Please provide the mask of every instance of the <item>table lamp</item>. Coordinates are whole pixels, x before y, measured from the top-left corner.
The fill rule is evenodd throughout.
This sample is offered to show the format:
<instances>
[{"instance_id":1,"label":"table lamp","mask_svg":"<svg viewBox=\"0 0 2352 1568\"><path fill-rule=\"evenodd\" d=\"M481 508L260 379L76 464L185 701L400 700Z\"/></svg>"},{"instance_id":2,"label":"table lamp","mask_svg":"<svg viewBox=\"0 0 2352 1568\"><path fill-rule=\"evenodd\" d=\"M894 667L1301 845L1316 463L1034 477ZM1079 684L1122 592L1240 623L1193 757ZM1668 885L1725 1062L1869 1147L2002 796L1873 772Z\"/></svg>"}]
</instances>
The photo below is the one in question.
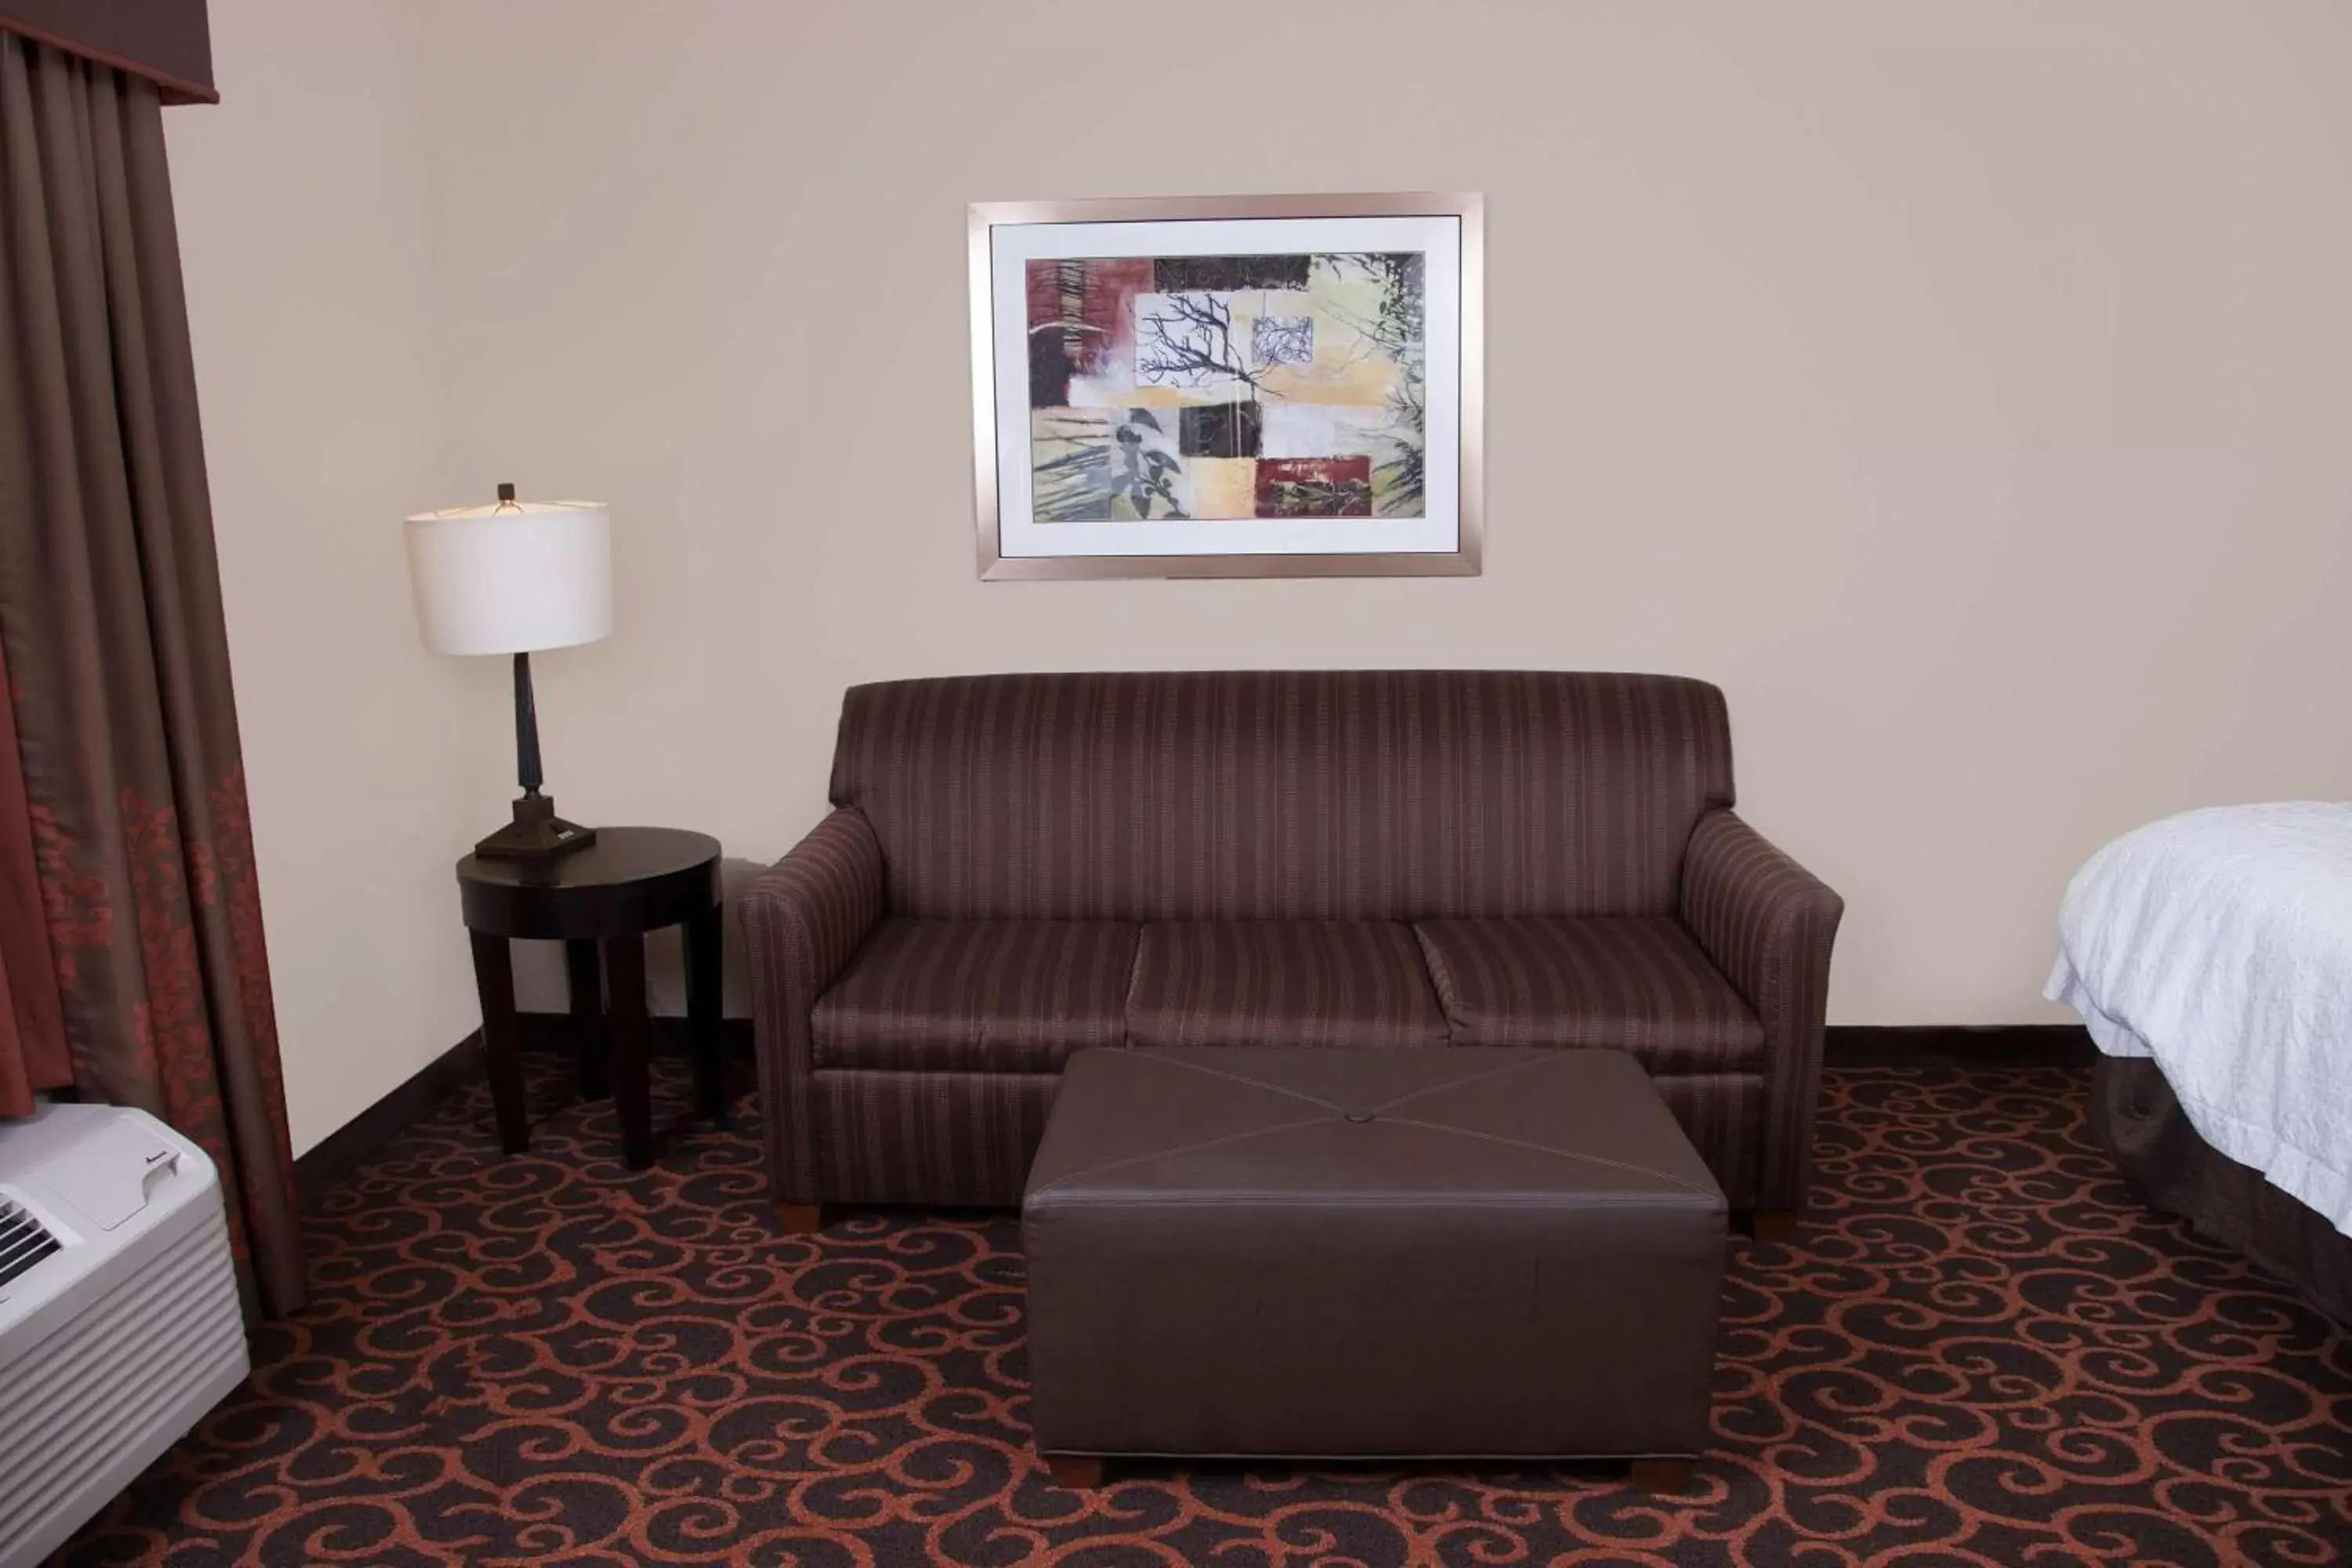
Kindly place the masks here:
<instances>
[{"instance_id":1,"label":"table lamp","mask_svg":"<svg viewBox=\"0 0 2352 1568\"><path fill-rule=\"evenodd\" d=\"M477 855L532 861L564 855L593 844L595 832L556 816L551 797L545 796L529 654L602 640L612 629L610 513L603 503L578 501L518 501L511 483L500 483L496 504L424 512L406 518L404 531L416 612L423 641L435 651L466 655L511 654L520 795L513 804L513 821L476 844Z\"/></svg>"}]
</instances>

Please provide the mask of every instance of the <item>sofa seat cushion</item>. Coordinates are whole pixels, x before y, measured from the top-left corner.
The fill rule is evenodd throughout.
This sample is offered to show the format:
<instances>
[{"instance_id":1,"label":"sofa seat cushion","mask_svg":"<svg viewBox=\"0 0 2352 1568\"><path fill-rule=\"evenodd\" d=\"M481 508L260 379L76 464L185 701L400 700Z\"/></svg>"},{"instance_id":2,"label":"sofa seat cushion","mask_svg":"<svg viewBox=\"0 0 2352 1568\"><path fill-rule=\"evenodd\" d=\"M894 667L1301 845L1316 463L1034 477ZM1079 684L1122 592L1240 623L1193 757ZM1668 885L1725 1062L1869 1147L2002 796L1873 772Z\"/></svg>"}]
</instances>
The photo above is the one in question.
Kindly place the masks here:
<instances>
[{"instance_id":1,"label":"sofa seat cushion","mask_svg":"<svg viewBox=\"0 0 2352 1568\"><path fill-rule=\"evenodd\" d=\"M1764 1032L1756 1016L1677 921L1667 918L1582 917L1423 921L1415 927L1455 1045L1604 1047L1627 1050L1653 1072L1735 1071L1761 1060Z\"/></svg>"},{"instance_id":2,"label":"sofa seat cushion","mask_svg":"<svg viewBox=\"0 0 2352 1568\"><path fill-rule=\"evenodd\" d=\"M1076 1049L1124 1043L1124 1006L1137 942L1137 927L1120 922L993 920L954 921L891 919L880 922L812 1010L811 1026L815 1066L905 1071L1054 1071Z\"/></svg>"},{"instance_id":3,"label":"sofa seat cushion","mask_svg":"<svg viewBox=\"0 0 2352 1568\"><path fill-rule=\"evenodd\" d=\"M1137 1047L1276 1045L1344 1047L1444 1045L1446 1025L1411 927L1389 921L1238 921L1156 922L1142 927L1127 1011L1127 1041Z\"/></svg>"}]
</instances>

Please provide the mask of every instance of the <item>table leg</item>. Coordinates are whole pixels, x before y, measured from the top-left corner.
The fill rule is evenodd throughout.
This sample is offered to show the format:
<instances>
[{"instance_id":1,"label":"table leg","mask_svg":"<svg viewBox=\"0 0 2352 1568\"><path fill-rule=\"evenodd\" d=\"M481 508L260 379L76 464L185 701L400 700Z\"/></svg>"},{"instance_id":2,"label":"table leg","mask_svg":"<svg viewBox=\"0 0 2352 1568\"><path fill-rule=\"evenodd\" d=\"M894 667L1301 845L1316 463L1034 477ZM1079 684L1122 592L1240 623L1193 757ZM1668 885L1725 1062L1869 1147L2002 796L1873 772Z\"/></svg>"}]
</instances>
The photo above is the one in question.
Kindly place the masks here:
<instances>
[{"instance_id":1,"label":"table leg","mask_svg":"<svg viewBox=\"0 0 2352 1568\"><path fill-rule=\"evenodd\" d=\"M605 1026L612 1043L613 1093L621 1131L625 1163L630 1170L642 1170L654 1163L656 1149L651 1110L645 950L642 936L607 939L603 944L604 964L610 999Z\"/></svg>"},{"instance_id":2,"label":"table leg","mask_svg":"<svg viewBox=\"0 0 2352 1568\"><path fill-rule=\"evenodd\" d=\"M565 942L570 1011L581 1098L593 1101L611 1093L609 1066L610 1043L605 1036L598 945L593 940L577 939Z\"/></svg>"},{"instance_id":3,"label":"table leg","mask_svg":"<svg viewBox=\"0 0 2352 1568\"><path fill-rule=\"evenodd\" d=\"M722 921L719 909L715 906L686 921L685 942L688 975L688 1019L698 1115L722 1129L728 1125L726 1071L721 1041L722 981Z\"/></svg>"},{"instance_id":4,"label":"table leg","mask_svg":"<svg viewBox=\"0 0 2352 1568\"><path fill-rule=\"evenodd\" d=\"M524 1152L529 1149L529 1129L509 944L504 937L477 931L469 932L482 1018L482 1034L500 1145L506 1153Z\"/></svg>"}]
</instances>

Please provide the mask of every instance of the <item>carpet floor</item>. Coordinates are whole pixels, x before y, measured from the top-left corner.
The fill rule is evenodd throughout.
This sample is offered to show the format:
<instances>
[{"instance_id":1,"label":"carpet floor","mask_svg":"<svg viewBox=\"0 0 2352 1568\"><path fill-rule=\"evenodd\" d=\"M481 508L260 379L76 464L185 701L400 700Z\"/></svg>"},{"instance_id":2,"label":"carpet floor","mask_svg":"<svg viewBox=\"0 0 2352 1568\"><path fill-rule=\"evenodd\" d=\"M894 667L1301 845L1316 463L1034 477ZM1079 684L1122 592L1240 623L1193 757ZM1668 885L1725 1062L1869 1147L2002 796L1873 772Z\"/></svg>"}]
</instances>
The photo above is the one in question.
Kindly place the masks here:
<instances>
[{"instance_id":1,"label":"carpet floor","mask_svg":"<svg viewBox=\"0 0 2352 1568\"><path fill-rule=\"evenodd\" d=\"M450 1102L339 1190L310 1226L314 1303L259 1332L253 1378L65 1550L69 1564L2322 1564L2352 1555L2352 1340L2247 1265L2136 1203L2084 1128L2084 1073L1839 1068L1827 1075L1811 1219L1792 1247L1736 1242L1725 1297L1711 1451L1689 1496L1642 1496L1608 1468L1131 1468L1094 1495L1054 1488L1027 1447L1019 1231L1010 1215L849 1215L817 1239L783 1239L771 1227L752 1133L695 1133L644 1173L621 1170L609 1105L568 1105L551 1069L534 1081L546 1115L530 1156L500 1158L480 1091ZM675 1110L685 1085L667 1064L661 1091Z\"/></svg>"}]
</instances>

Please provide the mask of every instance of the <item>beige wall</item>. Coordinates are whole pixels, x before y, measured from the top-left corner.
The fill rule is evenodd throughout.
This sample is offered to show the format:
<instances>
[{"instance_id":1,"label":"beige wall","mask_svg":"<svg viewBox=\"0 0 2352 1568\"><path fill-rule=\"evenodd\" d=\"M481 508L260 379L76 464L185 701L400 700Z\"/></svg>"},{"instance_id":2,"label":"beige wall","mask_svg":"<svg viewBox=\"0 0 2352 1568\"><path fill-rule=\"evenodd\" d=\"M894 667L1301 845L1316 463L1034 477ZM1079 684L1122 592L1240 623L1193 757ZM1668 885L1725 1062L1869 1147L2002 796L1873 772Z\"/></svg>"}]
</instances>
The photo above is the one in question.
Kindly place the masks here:
<instances>
[{"instance_id":1,"label":"beige wall","mask_svg":"<svg viewBox=\"0 0 2352 1568\"><path fill-rule=\"evenodd\" d=\"M341 526L376 529L442 477L613 501L622 600L614 640L542 661L550 774L571 816L701 825L750 861L777 855L818 815L839 689L855 679L952 670L1079 667L1500 665L1672 669L1720 681L1732 700L1744 808L1848 896L1832 1015L1846 1023L2034 1021L2059 889L2083 855L2127 825L2194 803L2352 792L2351 648L2340 612L2352 574L2352 12L2336 4L1554 4L1195 3L1177 31L1084 3L630 5L620 0L438 0L415 13L442 460L365 488L307 426L268 436L287 395L273 376L205 386L215 441L273 448L252 485L299 467L352 492ZM1488 574L1470 581L982 585L972 575L962 246L971 199L1413 187L1483 190L1490 216ZM310 963L451 922L439 866L482 814L418 807L410 774L506 746L494 700L342 780L404 836L373 847L392 894L364 913L277 875L272 929L323 928L277 954L283 988ZM371 557L313 607L231 600L252 646L285 614L335 624L326 645L432 690ZM191 246L208 356L241 352L208 277L263 302L262 268L307 291L352 287L215 218L215 255ZM227 0L220 51L226 108L224 125L285 95ZM439 958L411 1000L422 1041L463 1032L457 970ZM299 727L308 688L243 663L249 725ZM372 226L415 199L407 184L343 197ZM290 787L258 805L263 831L296 837ZM223 507L231 570L258 550ZM184 207L260 199L190 184ZM362 350L337 375L398 378Z\"/></svg>"},{"instance_id":2,"label":"beige wall","mask_svg":"<svg viewBox=\"0 0 2352 1568\"><path fill-rule=\"evenodd\" d=\"M440 738L456 723L496 723L496 692L473 692L464 667L423 652L411 625L397 519L435 499L445 424L422 136L409 43L391 9L362 0L234 0L213 7L223 105L165 111L291 1121L298 1150L308 1148L466 1034L477 1020L449 864L497 801L497 774Z\"/></svg>"}]
</instances>

